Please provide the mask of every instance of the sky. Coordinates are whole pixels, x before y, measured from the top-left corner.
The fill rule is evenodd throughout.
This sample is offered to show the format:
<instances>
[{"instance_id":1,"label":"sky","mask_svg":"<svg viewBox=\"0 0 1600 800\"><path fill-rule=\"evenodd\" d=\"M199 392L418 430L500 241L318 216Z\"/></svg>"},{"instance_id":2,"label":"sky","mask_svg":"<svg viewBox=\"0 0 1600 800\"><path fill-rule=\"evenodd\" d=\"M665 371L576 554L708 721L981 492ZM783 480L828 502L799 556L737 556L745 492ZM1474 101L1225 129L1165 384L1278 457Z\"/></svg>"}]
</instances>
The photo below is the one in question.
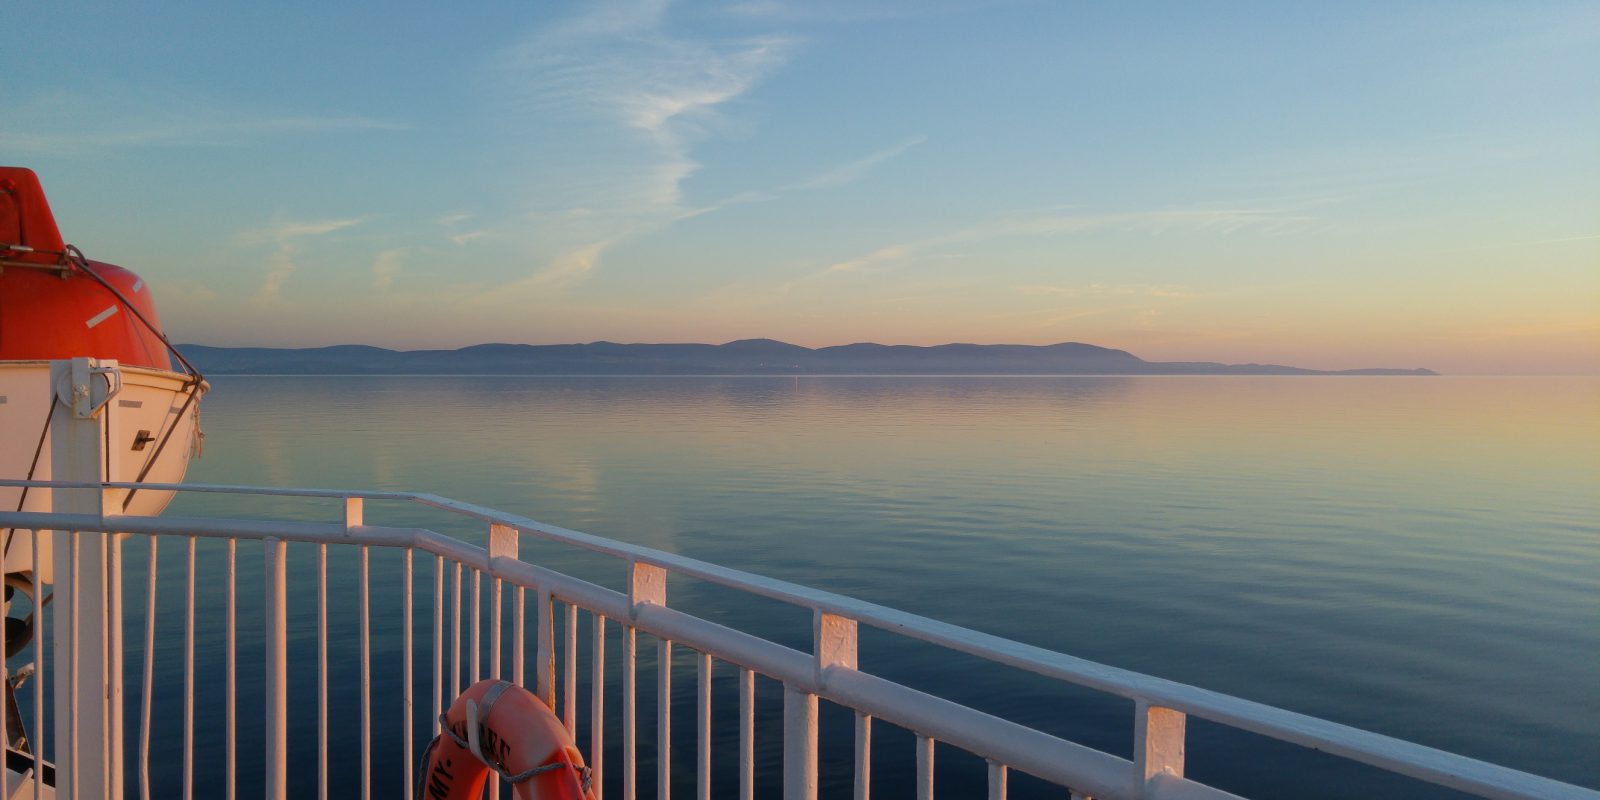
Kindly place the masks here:
<instances>
[{"instance_id":1,"label":"sky","mask_svg":"<svg viewBox=\"0 0 1600 800\"><path fill-rule=\"evenodd\" d=\"M1323 368L1428 367L1448 373L1600 373L1600 5L1593 2L1150 3L771 0L740 2L339 2L103 4L10 0L0 18L34 45L0 48L0 160L39 172L68 242L146 277L174 340L225 346L314 346L356 342L411 350L493 342L717 342L766 336L812 347L864 341L913 344L1094 342L1154 359L1281 363Z\"/></svg>"}]
</instances>

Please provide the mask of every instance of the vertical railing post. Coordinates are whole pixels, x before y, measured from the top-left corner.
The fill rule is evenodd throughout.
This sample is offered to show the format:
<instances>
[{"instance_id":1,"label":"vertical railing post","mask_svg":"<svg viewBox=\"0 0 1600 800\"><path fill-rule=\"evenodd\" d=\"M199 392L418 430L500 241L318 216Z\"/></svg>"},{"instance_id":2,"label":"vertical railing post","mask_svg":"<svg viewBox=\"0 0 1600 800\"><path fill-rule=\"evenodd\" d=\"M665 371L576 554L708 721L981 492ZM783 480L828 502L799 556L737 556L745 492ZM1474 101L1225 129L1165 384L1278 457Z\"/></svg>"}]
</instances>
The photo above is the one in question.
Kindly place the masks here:
<instances>
[{"instance_id":1,"label":"vertical railing post","mask_svg":"<svg viewBox=\"0 0 1600 800\"><path fill-rule=\"evenodd\" d=\"M40 633L34 643L35 673L33 681L33 729L38 737L30 741L33 758L33 774L40 777L45 774L44 748L43 744L46 702L44 692L46 680L53 666L58 671L60 666L52 660L47 664L46 650ZM31 533L30 549L31 563L35 569L35 587L42 595L44 554L47 548L53 548L53 533L34 528ZM44 625L43 609L42 604L36 612L36 625ZM154 557L151 561L151 586L154 586ZM51 616L53 625L59 618L53 610ZM58 753L57 770L58 780L61 773ZM152 599L151 605L152 613L150 619L154 618L153 611L154 603ZM144 793L143 800L148 800L148 793ZM150 706L146 700L145 709ZM151 673L147 668L146 677ZM152 543L156 540L151 536Z\"/></svg>"},{"instance_id":2,"label":"vertical railing post","mask_svg":"<svg viewBox=\"0 0 1600 800\"><path fill-rule=\"evenodd\" d=\"M577 703L577 687L578 665L577 661L578 621L578 606L569 602L565 607L565 613L563 627L564 649L562 659L564 666L562 674L563 686L562 720L569 737L576 737Z\"/></svg>"},{"instance_id":3,"label":"vertical railing post","mask_svg":"<svg viewBox=\"0 0 1600 800\"><path fill-rule=\"evenodd\" d=\"M492 576L491 592L489 678L499 679L501 674L502 653L501 648L503 620L503 580L493 573L497 570L495 559L503 557L515 560L519 558L519 532L513 527L497 523L491 523L488 538L488 566ZM499 797L499 776L492 773L489 779L488 796ZM478 590L476 580L474 584L475 594Z\"/></svg>"},{"instance_id":4,"label":"vertical railing post","mask_svg":"<svg viewBox=\"0 0 1600 800\"><path fill-rule=\"evenodd\" d=\"M327 567L327 542L320 542L318 546L317 591L317 664L318 686L317 712L318 726L318 765L317 772L318 800L329 800L329 702Z\"/></svg>"},{"instance_id":5,"label":"vertical railing post","mask_svg":"<svg viewBox=\"0 0 1600 800\"><path fill-rule=\"evenodd\" d=\"M237 550L238 540L230 538L227 542L227 552L225 619L225 794L226 800L236 800L237 792L237 662Z\"/></svg>"},{"instance_id":6,"label":"vertical railing post","mask_svg":"<svg viewBox=\"0 0 1600 800\"><path fill-rule=\"evenodd\" d=\"M1007 800L1008 766L991 760L988 764L988 800Z\"/></svg>"},{"instance_id":7,"label":"vertical railing post","mask_svg":"<svg viewBox=\"0 0 1600 800\"><path fill-rule=\"evenodd\" d=\"M700 653L698 657L697 716L697 753L696 796L697 800L711 800L711 758L712 736L711 700L713 660L709 654Z\"/></svg>"},{"instance_id":8,"label":"vertical railing post","mask_svg":"<svg viewBox=\"0 0 1600 800\"><path fill-rule=\"evenodd\" d=\"M152 797L149 786L149 762L152 707L155 640L158 544L156 535L148 535L147 575L147 590L143 670L141 690L141 708L139 750L139 797L143 800L148 800ZM42 750L34 747L37 757Z\"/></svg>"},{"instance_id":9,"label":"vertical railing post","mask_svg":"<svg viewBox=\"0 0 1600 800\"><path fill-rule=\"evenodd\" d=\"M512 652L511 656L512 682L520 686L525 686L526 634L526 587L518 585L513 593Z\"/></svg>"},{"instance_id":10,"label":"vertical railing post","mask_svg":"<svg viewBox=\"0 0 1600 800\"><path fill-rule=\"evenodd\" d=\"M637 795L636 776L636 755L637 743L636 714L637 697L636 650L637 646L636 631L630 622L623 627L622 682L622 732L623 736L622 763L623 800L636 800Z\"/></svg>"},{"instance_id":11,"label":"vertical railing post","mask_svg":"<svg viewBox=\"0 0 1600 800\"><path fill-rule=\"evenodd\" d=\"M107 627L108 631L108 694L109 736L106 744L108 762L109 796L119 798L126 796L124 781L124 659L122 557L122 543L127 534L107 534L107 545L109 550Z\"/></svg>"},{"instance_id":12,"label":"vertical railing post","mask_svg":"<svg viewBox=\"0 0 1600 800\"><path fill-rule=\"evenodd\" d=\"M452 618L451 625L451 650L450 683L444 694L446 708L463 689L461 682L462 612L462 573L463 567L461 561L455 561L454 566L451 609Z\"/></svg>"},{"instance_id":13,"label":"vertical railing post","mask_svg":"<svg viewBox=\"0 0 1600 800\"><path fill-rule=\"evenodd\" d=\"M502 659L501 651L503 612L503 581L495 576L492 586L492 598L490 644L490 667L488 677L497 678L501 677ZM519 556L519 532L513 527L497 523L491 523L488 540L488 554L491 573L495 570L494 559L502 557L517 560ZM520 642L521 637L517 635L516 640Z\"/></svg>"},{"instance_id":14,"label":"vertical railing post","mask_svg":"<svg viewBox=\"0 0 1600 800\"><path fill-rule=\"evenodd\" d=\"M404 786L413 787L414 769L414 667L413 548L409 546L403 551L403 617L402 621L404 658L402 681L403 688L402 707L402 754L405 776Z\"/></svg>"},{"instance_id":15,"label":"vertical railing post","mask_svg":"<svg viewBox=\"0 0 1600 800\"><path fill-rule=\"evenodd\" d=\"M783 789L783 800L817 800L817 696L803 689L786 684L784 688Z\"/></svg>"},{"instance_id":16,"label":"vertical railing post","mask_svg":"<svg viewBox=\"0 0 1600 800\"><path fill-rule=\"evenodd\" d=\"M1182 712L1150 704L1142 699L1136 702L1134 757L1137 786L1140 798L1151 796L1149 789L1153 778L1163 774L1182 777L1184 773L1186 722L1186 715Z\"/></svg>"},{"instance_id":17,"label":"vertical railing post","mask_svg":"<svg viewBox=\"0 0 1600 800\"><path fill-rule=\"evenodd\" d=\"M433 698L431 732L436 736L440 731L439 718L443 712L444 659L443 618L443 595L445 563L443 557L436 555L435 568L434 599L433 645L434 665L432 679Z\"/></svg>"},{"instance_id":18,"label":"vertical railing post","mask_svg":"<svg viewBox=\"0 0 1600 800\"><path fill-rule=\"evenodd\" d=\"M363 544L359 550L358 604L359 622L360 683L360 797L364 800L371 800L372 750L372 714L371 691L372 677L371 638L370 563L370 548ZM351 536L359 528L364 526L364 500L359 497L346 497L344 504L344 522L346 536Z\"/></svg>"},{"instance_id":19,"label":"vertical railing post","mask_svg":"<svg viewBox=\"0 0 1600 800\"><path fill-rule=\"evenodd\" d=\"M786 685L784 716L784 800L814 800L817 796L817 696L807 688ZM820 686L825 682L827 670L836 667L855 669L857 665L857 624L855 620L818 610L813 615L813 686Z\"/></svg>"},{"instance_id":20,"label":"vertical railing post","mask_svg":"<svg viewBox=\"0 0 1600 800\"><path fill-rule=\"evenodd\" d=\"M934 796L934 749L935 741L931 738L919 734L916 738L916 748L915 752L916 764L916 800L931 800Z\"/></svg>"},{"instance_id":21,"label":"vertical railing post","mask_svg":"<svg viewBox=\"0 0 1600 800\"><path fill-rule=\"evenodd\" d=\"M194 752L195 726L194 722L196 674L195 667L195 648L197 612L196 597L197 551L197 538L192 535L186 537L185 622L184 627L183 664L183 731L182 800L193 800Z\"/></svg>"},{"instance_id":22,"label":"vertical railing post","mask_svg":"<svg viewBox=\"0 0 1600 800\"><path fill-rule=\"evenodd\" d=\"M481 640L482 627L481 622L481 605L482 591L481 584L482 570L474 568L471 572L471 589L469 620L469 657L470 669L467 687L473 685L481 680L482 645Z\"/></svg>"},{"instance_id":23,"label":"vertical railing post","mask_svg":"<svg viewBox=\"0 0 1600 800\"><path fill-rule=\"evenodd\" d=\"M535 651L536 657L534 665L536 689L536 695L554 712L556 711L555 690L556 677L555 672L553 598L548 589L540 588L536 593L536 636Z\"/></svg>"},{"instance_id":24,"label":"vertical railing post","mask_svg":"<svg viewBox=\"0 0 1600 800\"><path fill-rule=\"evenodd\" d=\"M663 568L645 563L635 561L630 563L629 600L632 613L632 618L636 619L638 612L643 605L666 606L666 572Z\"/></svg>"},{"instance_id":25,"label":"vertical railing post","mask_svg":"<svg viewBox=\"0 0 1600 800\"><path fill-rule=\"evenodd\" d=\"M872 716L858 710L855 715L855 769L853 795L854 800L870 800L871 774Z\"/></svg>"},{"instance_id":26,"label":"vertical railing post","mask_svg":"<svg viewBox=\"0 0 1600 800\"><path fill-rule=\"evenodd\" d=\"M739 795L740 800L754 800L754 713L755 709L754 674L752 670L741 667L739 671Z\"/></svg>"},{"instance_id":27,"label":"vertical railing post","mask_svg":"<svg viewBox=\"0 0 1600 800\"><path fill-rule=\"evenodd\" d=\"M265 554L265 674L265 797L269 800L287 800L288 729L287 722L287 687L286 542L275 538L264 539Z\"/></svg>"},{"instance_id":28,"label":"vertical railing post","mask_svg":"<svg viewBox=\"0 0 1600 800\"><path fill-rule=\"evenodd\" d=\"M630 604L629 619L624 623L623 688L623 800L636 800L637 730L636 630L634 625L641 607L652 604L666 606L666 573L663 568L633 560L630 564L628 595Z\"/></svg>"},{"instance_id":29,"label":"vertical railing post","mask_svg":"<svg viewBox=\"0 0 1600 800\"><path fill-rule=\"evenodd\" d=\"M108 621L107 594L108 534L73 534L74 540L87 536L81 546L54 548L55 619L69 623L54 625L53 658L56 668L53 698L56 739L57 797L106 797L115 783L104 743L110 739L107 699L112 689L108 673ZM51 362L51 386L57 388L50 419L52 479L100 484L103 480L105 416L101 411L110 398L113 382L120 382L115 362L77 358ZM55 488L50 492L52 513L102 515L104 492L98 488L77 489Z\"/></svg>"},{"instance_id":30,"label":"vertical railing post","mask_svg":"<svg viewBox=\"0 0 1600 800\"><path fill-rule=\"evenodd\" d=\"M489 663L486 678L497 680L501 677L502 650L501 648L503 619L504 581L497 576L492 578L490 593L491 600L490 619ZM493 567L491 554L491 571Z\"/></svg>"},{"instance_id":31,"label":"vertical railing post","mask_svg":"<svg viewBox=\"0 0 1600 800\"><path fill-rule=\"evenodd\" d=\"M671 716L672 690L671 686L672 642L664 638L658 638L657 735L657 800L670 800L671 778Z\"/></svg>"},{"instance_id":32,"label":"vertical railing post","mask_svg":"<svg viewBox=\"0 0 1600 800\"><path fill-rule=\"evenodd\" d=\"M9 710L6 703L8 692L0 690L0 746L9 750L12 740L9 735L7 714ZM7 661L4 655L7 651L7 646L4 621L0 619L0 682L9 683L10 674ZM5 542L0 542L0 576L6 575L6 554L12 539L16 534L15 530L7 530ZM10 800L11 796L9 774L0 778L0 800Z\"/></svg>"},{"instance_id":33,"label":"vertical railing post","mask_svg":"<svg viewBox=\"0 0 1600 800\"><path fill-rule=\"evenodd\" d=\"M820 611L814 613L813 627L815 683L820 686L824 683L827 670L834 667L855 670L858 664L858 625L856 620Z\"/></svg>"},{"instance_id":34,"label":"vertical railing post","mask_svg":"<svg viewBox=\"0 0 1600 800\"><path fill-rule=\"evenodd\" d=\"M596 800L603 800L604 704L606 618L595 612L592 616L593 632L591 691L590 755L589 762L593 776L593 793Z\"/></svg>"}]
</instances>

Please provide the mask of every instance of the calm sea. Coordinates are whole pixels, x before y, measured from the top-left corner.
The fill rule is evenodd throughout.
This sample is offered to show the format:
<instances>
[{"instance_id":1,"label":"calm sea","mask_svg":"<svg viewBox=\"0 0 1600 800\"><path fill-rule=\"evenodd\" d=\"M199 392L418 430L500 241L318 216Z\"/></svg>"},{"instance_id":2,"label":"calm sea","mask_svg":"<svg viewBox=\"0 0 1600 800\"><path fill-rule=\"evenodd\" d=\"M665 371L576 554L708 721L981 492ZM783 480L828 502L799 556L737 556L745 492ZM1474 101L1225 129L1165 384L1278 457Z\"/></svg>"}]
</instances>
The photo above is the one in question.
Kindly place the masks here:
<instances>
[{"instance_id":1,"label":"calm sea","mask_svg":"<svg viewBox=\"0 0 1600 800\"><path fill-rule=\"evenodd\" d=\"M1584 785L1600 783L1600 378L742 377L218 377L203 409L207 451L188 476L194 482L422 490L496 507L547 522L848 594L1077 656L1212 689ZM863 633L862 667L1123 756L1131 749L1131 705L879 634ZM1451 797L1344 762L1201 722L1191 722L1189 774L1231 790L1269 797ZM214 787L221 774L221 542L200 544L199 785ZM335 789L350 790L358 761L355 601L350 554L332 553ZM295 779L308 792L315 777L314 548L291 546ZM240 545L241 780L260 779L260 545ZM809 644L809 617L777 604L727 602L714 588L673 583L671 603L803 648ZM376 666L375 790L398 797L399 668L391 657ZM183 542L163 540L159 666L181 667ZM680 651L675 711L675 791L693 792L693 657ZM823 705L824 797L848 792L852 748L849 712ZM273 501L227 502L194 494L175 501L168 515L274 513L336 520L336 506ZM398 555L375 552L375 653L400 640ZM877 725L874 797L910 796L890 778L913 757L911 734ZM734 785L733 671L717 672L717 789ZM156 762L175 772L181 751L181 685L158 691ZM418 700L428 714L433 559L418 560ZM981 796L982 761L943 747L937 753L941 797ZM616 565L528 544L524 554L607 585L621 585ZM424 524L480 542L484 532L436 514L378 507L367 512L378 523ZM641 642L641 750L654 753L653 643ZM777 730L762 730L763 794L775 796ZM1062 796L1014 775L1013 797ZM654 769L641 765L641 796L653 796ZM778 688L762 683L760 702L779 707ZM128 635L142 642L142 615L133 608ZM620 758L606 759L614 795ZM141 569L142 547L131 547L130 568Z\"/></svg>"}]
</instances>

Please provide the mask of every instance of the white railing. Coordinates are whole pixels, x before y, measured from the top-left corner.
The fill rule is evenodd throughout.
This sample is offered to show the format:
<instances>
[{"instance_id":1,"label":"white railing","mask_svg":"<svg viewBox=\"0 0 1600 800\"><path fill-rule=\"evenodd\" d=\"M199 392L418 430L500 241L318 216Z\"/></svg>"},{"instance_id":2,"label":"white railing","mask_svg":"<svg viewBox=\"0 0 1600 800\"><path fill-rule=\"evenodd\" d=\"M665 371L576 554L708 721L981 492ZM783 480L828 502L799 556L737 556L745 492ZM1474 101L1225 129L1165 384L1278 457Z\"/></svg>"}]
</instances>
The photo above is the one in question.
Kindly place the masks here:
<instances>
[{"instance_id":1,"label":"white railing","mask_svg":"<svg viewBox=\"0 0 1600 800\"><path fill-rule=\"evenodd\" d=\"M867 800L875 780L916 786L917 798L932 798L936 740L987 759L989 798L1006 797L1008 771L1020 770L1062 787L1074 798L1226 798L1235 796L1184 777L1186 719L1194 716L1485 798L1598 800L1600 793L1281 709L1056 653L840 595L603 538L428 494L195 485L145 485L144 489L342 499L343 520L335 522L0 512L0 528L52 532L54 543L71 548L71 570L57 569L55 592L70 599L49 604L58 634L50 667L33 675L33 732L45 730L44 683L57 685L50 712L57 732L55 756L59 785L106 785L113 796L122 796L122 535L144 536L148 547L140 736L135 758L141 797L149 797L150 773L173 765L150 763L151 684L176 677L153 674L157 621L157 559L160 539L175 538L186 547L183 796L193 797L196 540L226 539L226 796L236 796L236 711L240 697L264 697L266 797L287 797L290 736L311 735L289 727L286 548L292 542L317 545L317 737L319 797L327 797L329 767L328 544L359 549L361 795L369 798L375 762L399 769L391 754L373 759L370 547L395 548L403 552L403 697L382 699L402 704L404 784L412 787L415 749L438 729L417 724L412 691L416 654L412 620L415 554L432 555L432 718L437 720L451 696L482 677L501 677L504 587L513 588L509 679L530 685L576 734L578 714L578 626L580 611L590 616L589 742L597 798L620 788L604 785L607 626L621 625L621 798L634 800L637 793L637 632L655 637L658 650L656 787L663 799L671 786L671 688L674 645L696 652L696 798L711 796L711 678L714 662L724 661L739 670L738 796L751 799L756 789L754 745L762 710L755 704L755 675L782 682L782 786L785 799L818 796L818 698L855 710L854 797ZM857 633L864 625L1134 701L1133 760L1099 751L858 670ZM809 653L676 610L667 603L668 575L702 581L809 609L813 620ZM265 677L260 696L240 689L236 679L236 547L240 540L262 541L264 557ZM524 535L610 556L624 573L626 591L616 591L518 559ZM365 501L405 501L471 518L488 529L484 548L428 529L365 525ZM915 776L870 774L874 719L915 732ZM89 639L107 632L108 700L101 709L60 680L76 681L83 654L99 652ZM103 545L109 567L105 624L79 609L80 564ZM3 486L29 485L107 493L131 484L0 481ZM485 575L491 580L486 675L484 670L480 586ZM525 610L527 594L535 596L533 662L526 663ZM462 643L464 578L470 578L469 642ZM35 768L45 769L42 742L34 745Z\"/></svg>"}]
</instances>

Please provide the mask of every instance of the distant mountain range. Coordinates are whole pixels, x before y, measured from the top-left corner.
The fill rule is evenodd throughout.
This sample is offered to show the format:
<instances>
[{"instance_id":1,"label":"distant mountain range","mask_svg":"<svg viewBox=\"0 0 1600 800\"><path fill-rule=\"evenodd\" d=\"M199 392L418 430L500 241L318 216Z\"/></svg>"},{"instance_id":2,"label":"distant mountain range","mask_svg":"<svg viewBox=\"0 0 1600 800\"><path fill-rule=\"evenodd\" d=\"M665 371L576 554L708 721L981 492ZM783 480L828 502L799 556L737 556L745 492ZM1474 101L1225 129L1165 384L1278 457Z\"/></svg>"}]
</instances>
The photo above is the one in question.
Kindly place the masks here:
<instances>
[{"instance_id":1,"label":"distant mountain range","mask_svg":"<svg viewBox=\"0 0 1600 800\"><path fill-rule=\"evenodd\" d=\"M344 345L314 348L227 348L188 344L177 348L205 374L337 374L732 375L917 374L1256 375L1436 375L1428 369L1364 369L1328 371L1277 365L1146 361L1125 351L1074 342L1039 346L956 344L920 346L862 343L813 349L768 339L749 339L720 344L622 344L606 342L557 345L483 344L452 350L399 351L361 345Z\"/></svg>"}]
</instances>

